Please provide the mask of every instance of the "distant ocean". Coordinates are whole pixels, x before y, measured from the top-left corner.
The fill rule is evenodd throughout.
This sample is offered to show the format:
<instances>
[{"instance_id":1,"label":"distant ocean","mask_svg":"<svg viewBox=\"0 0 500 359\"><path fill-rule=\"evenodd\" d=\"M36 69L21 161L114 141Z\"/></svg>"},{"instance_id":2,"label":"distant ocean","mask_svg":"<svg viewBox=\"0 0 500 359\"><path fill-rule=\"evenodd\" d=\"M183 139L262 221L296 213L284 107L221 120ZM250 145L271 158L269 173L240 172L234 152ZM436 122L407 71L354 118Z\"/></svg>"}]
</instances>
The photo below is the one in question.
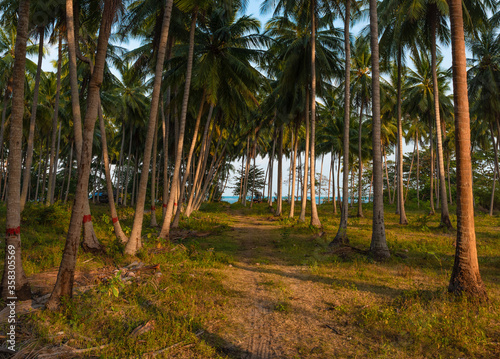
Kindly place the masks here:
<instances>
[{"instance_id":1,"label":"distant ocean","mask_svg":"<svg viewBox=\"0 0 500 359\"><path fill-rule=\"evenodd\" d=\"M222 200L231 204L237 202L239 197L237 196L222 196ZM322 195L321 200L322 203L326 201L327 200L326 195L324 198ZM368 198L363 197L363 203L368 203ZM319 197L316 197L317 204L319 201ZM287 196L283 197L283 200L287 200ZM299 196L296 200L298 201L302 198L300 197ZM356 197L354 200L356 201ZM307 198L310 199L310 197ZM332 198L329 199L332 200Z\"/></svg>"}]
</instances>

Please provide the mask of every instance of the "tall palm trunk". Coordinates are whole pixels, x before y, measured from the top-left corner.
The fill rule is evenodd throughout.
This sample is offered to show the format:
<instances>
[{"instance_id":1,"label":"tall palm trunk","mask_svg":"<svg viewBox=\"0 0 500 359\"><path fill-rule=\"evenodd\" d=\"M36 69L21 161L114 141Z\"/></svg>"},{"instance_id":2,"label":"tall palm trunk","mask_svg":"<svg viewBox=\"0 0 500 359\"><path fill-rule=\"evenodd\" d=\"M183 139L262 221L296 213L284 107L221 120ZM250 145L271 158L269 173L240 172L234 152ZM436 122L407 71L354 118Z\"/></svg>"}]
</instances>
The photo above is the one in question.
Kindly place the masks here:
<instances>
[{"instance_id":1,"label":"tall palm trunk","mask_svg":"<svg viewBox=\"0 0 500 359\"><path fill-rule=\"evenodd\" d=\"M436 45L437 15L437 9L432 12L431 29L431 55L433 84L434 108L436 124L437 142L437 151L439 182L440 188L439 188L441 203L441 226L445 226L449 229L453 228L450 220L448 206L445 176L443 152L442 142L441 123L439 108L439 92L437 74Z\"/></svg>"},{"instance_id":2,"label":"tall palm trunk","mask_svg":"<svg viewBox=\"0 0 500 359\"><path fill-rule=\"evenodd\" d=\"M19 5L17 33L15 48L15 56L13 74L13 84L12 107L10 121L8 172L8 190L6 218L6 232L4 268L2 280L2 299L14 298L21 301L31 299L31 290L22 266L20 224L21 226L21 207L20 194L21 190L22 138L24 106L24 90L26 55L26 45L28 38L28 32L30 0L20 0ZM14 282L11 281L14 275Z\"/></svg>"},{"instance_id":3,"label":"tall palm trunk","mask_svg":"<svg viewBox=\"0 0 500 359\"><path fill-rule=\"evenodd\" d=\"M179 226L180 216L186 188L186 183L191 172L194 151L197 143L198 135L199 128L206 98L205 97L205 90L202 95L202 99L196 121L190 148L187 159L185 171L180 184L179 203L172 225L173 228L177 228ZM213 111L213 104L210 108L210 115Z\"/></svg>"},{"instance_id":4,"label":"tall palm trunk","mask_svg":"<svg viewBox=\"0 0 500 359\"><path fill-rule=\"evenodd\" d=\"M401 87L402 67L402 48L399 44L397 64L398 68L397 91L397 114L398 136L398 167L397 180L398 202L399 213L400 217L399 222L402 226L408 224L407 217L406 219L405 205L403 191L403 156L402 137L403 137L401 105L402 101Z\"/></svg>"},{"instance_id":5,"label":"tall palm trunk","mask_svg":"<svg viewBox=\"0 0 500 359\"><path fill-rule=\"evenodd\" d=\"M275 214L277 216L281 216L282 212L282 196L283 198L282 189L283 187L282 180L283 182L282 175L283 149L283 125L281 125L279 130L278 145L278 170L277 193L277 206Z\"/></svg>"},{"instance_id":6,"label":"tall palm trunk","mask_svg":"<svg viewBox=\"0 0 500 359\"><path fill-rule=\"evenodd\" d=\"M301 208L301 212L299 218L301 222L305 221L306 212L307 204L308 180L309 172L309 152L310 142L309 144L310 137L309 112L310 94L308 89L306 89L306 94L305 109L304 113L305 117L305 127L306 131L305 136L305 144L304 163L303 186L302 191Z\"/></svg>"},{"instance_id":7,"label":"tall palm trunk","mask_svg":"<svg viewBox=\"0 0 500 359\"><path fill-rule=\"evenodd\" d=\"M293 147L292 164L292 177L291 198L290 196L291 201L291 205L290 209L289 218L293 218L294 217L295 205L295 191L296 187L295 183L296 179L296 162L298 147L298 131L299 125L296 125L294 139Z\"/></svg>"},{"instance_id":8,"label":"tall palm trunk","mask_svg":"<svg viewBox=\"0 0 500 359\"><path fill-rule=\"evenodd\" d=\"M42 26L39 30L39 48L37 68L35 79L35 84L33 94L33 100L30 121L29 133L27 143L27 149L26 153L25 166L23 174L23 178L21 196L21 211L23 210L27 199L28 189L31 176L31 168L33 157L33 151L35 131L35 124L38 105L39 89L42 67L44 40L44 30Z\"/></svg>"},{"instance_id":9,"label":"tall palm trunk","mask_svg":"<svg viewBox=\"0 0 500 359\"><path fill-rule=\"evenodd\" d=\"M105 174L107 192L108 194L112 193L112 183L109 164L109 157L107 144L105 127L104 118L102 111L101 103L99 105L99 123L101 134L102 150ZM121 227L118 217L116 209L114 200L114 196L110 195L112 196L108 196L111 215L116 237L123 243L127 242L127 238Z\"/></svg>"},{"instance_id":10,"label":"tall palm trunk","mask_svg":"<svg viewBox=\"0 0 500 359\"><path fill-rule=\"evenodd\" d=\"M157 227L158 225L156 215L156 206L155 187L156 173L157 167L156 169L157 151L157 140L158 136L156 128L156 124L155 122L154 140L153 142L151 168L152 166L151 173L151 212L150 227Z\"/></svg>"},{"instance_id":11,"label":"tall palm trunk","mask_svg":"<svg viewBox=\"0 0 500 359\"><path fill-rule=\"evenodd\" d=\"M336 235L330 244L330 246L335 245L339 245L348 243L347 230L348 208L348 190L347 186L348 180L349 156L349 138L350 116L350 73L351 69L350 64L351 59L350 36L350 16L351 0L346 0L344 20L344 35L345 57L345 78L344 82L346 85L344 90L345 94L344 105L343 154L343 186L340 225ZM338 171L337 176L337 181L339 186L340 179ZM340 189L338 186L338 193L340 197ZM339 168L340 170L340 153L339 156Z\"/></svg>"},{"instance_id":12,"label":"tall palm trunk","mask_svg":"<svg viewBox=\"0 0 500 359\"><path fill-rule=\"evenodd\" d=\"M163 70L170 24L173 0L166 0L164 15L162 21L160 40L156 61L155 73L149 119L143 160L143 164L136 204L136 209L132 231L131 235L125 249L126 254L134 255L141 246L141 235L144 213L144 209L149 173L149 167L151 159L151 153L153 144L153 140L156 130L156 123L159 105Z\"/></svg>"},{"instance_id":13,"label":"tall palm trunk","mask_svg":"<svg viewBox=\"0 0 500 359\"><path fill-rule=\"evenodd\" d=\"M372 110L373 132L372 144L373 148L373 210L372 237L370 250L375 259L382 260L390 257L390 253L386 241L384 218L383 189L382 155L381 152L381 126L380 103L379 54L377 14L377 0L370 0L370 24L372 75L372 86L373 90L372 99Z\"/></svg>"},{"instance_id":14,"label":"tall palm trunk","mask_svg":"<svg viewBox=\"0 0 500 359\"><path fill-rule=\"evenodd\" d=\"M196 8L192 14L190 33L188 58L183 99L179 129L179 139L177 145L175 164L174 171L172 178L171 193L179 193L179 179L182 156L182 152L184 141L184 137L187 111L189 98L192 73L194 50L194 41L196 26L198 12ZM170 230L170 224L174 210L174 204L175 198L171 194L167 206L167 210L160 234L160 238L168 238Z\"/></svg>"},{"instance_id":15,"label":"tall palm trunk","mask_svg":"<svg viewBox=\"0 0 500 359\"><path fill-rule=\"evenodd\" d=\"M59 34L58 53L57 74L56 95L54 109L54 113L52 125L52 131L51 151L50 158L49 179L49 183L47 200L47 204L54 204L55 177L57 173L57 166L55 162L56 153L56 143L58 116L60 95L61 81L62 54L62 36Z\"/></svg>"},{"instance_id":16,"label":"tall palm trunk","mask_svg":"<svg viewBox=\"0 0 500 359\"><path fill-rule=\"evenodd\" d=\"M362 150L362 127L363 123L362 119L363 113L363 107L364 101L361 101L359 121L358 136L358 157L359 161L358 178L358 208L357 217L364 217L363 213L362 204L362 175L363 171Z\"/></svg>"},{"instance_id":17,"label":"tall palm trunk","mask_svg":"<svg viewBox=\"0 0 500 359\"><path fill-rule=\"evenodd\" d=\"M55 286L47 304L47 308L52 309L59 307L62 297L72 298L74 277L79 240L83 222L89 222L89 216L83 216L86 203L88 206L88 188L92 154L92 148L94 129L100 103L99 92L102 83L109 37L117 6L116 1L106 0L104 6L99 33L95 63L88 89L87 108L85 119L81 157L79 165L77 186L73 208L64 251ZM68 0L66 4L67 13L68 43L74 35L72 0Z\"/></svg>"},{"instance_id":18,"label":"tall palm trunk","mask_svg":"<svg viewBox=\"0 0 500 359\"><path fill-rule=\"evenodd\" d=\"M453 81L455 112L455 137L457 168L457 235L455 260L448 290L455 293L465 293L478 300L486 299L487 295L479 271L477 256L473 203L472 170L470 152L470 127L465 49L462 10L462 0L450 0L450 5Z\"/></svg>"},{"instance_id":19,"label":"tall palm trunk","mask_svg":"<svg viewBox=\"0 0 500 359\"><path fill-rule=\"evenodd\" d=\"M245 207L246 206L247 200L248 177L249 177L250 165L251 156L250 151L250 137L248 137L247 140L247 144L246 161L244 177L243 186L242 199L242 203Z\"/></svg>"},{"instance_id":20,"label":"tall palm trunk","mask_svg":"<svg viewBox=\"0 0 500 359\"><path fill-rule=\"evenodd\" d=\"M311 3L311 17L312 15L311 24L311 93L312 97L311 104L311 142L310 157L311 179L311 225L315 227L320 227L321 225L318 215L316 203L315 182L315 149L316 115L316 67L315 63L316 57L316 2L313 0Z\"/></svg>"}]
</instances>

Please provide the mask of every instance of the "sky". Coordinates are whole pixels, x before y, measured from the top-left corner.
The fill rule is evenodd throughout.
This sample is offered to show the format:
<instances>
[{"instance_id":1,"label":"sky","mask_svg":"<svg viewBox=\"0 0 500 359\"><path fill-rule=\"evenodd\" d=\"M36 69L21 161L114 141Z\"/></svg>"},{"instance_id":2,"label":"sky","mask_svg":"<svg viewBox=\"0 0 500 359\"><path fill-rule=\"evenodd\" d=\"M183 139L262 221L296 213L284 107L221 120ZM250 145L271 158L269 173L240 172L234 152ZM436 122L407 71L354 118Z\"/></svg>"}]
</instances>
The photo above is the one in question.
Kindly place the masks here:
<instances>
[{"instance_id":1,"label":"sky","mask_svg":"<svg viewBox=\"0 0 500 359\"><path fill-rule=\"evenodd\" d=\"M246 14L252 15L260 20L262 29L264 29L265 23L271 18L272 13L261 14L260 9L261 1L250 1L248 2ZM57 48L48 46L48 55L43 59L42 69L45 71L55 71L54 63L57 55ZM451 67L451 48L442 46L441 51L444 58L442 65L445 69ZM352 27L351 33L356 37L364 27L368 24L368 20L358 22L357 24ZM324 162L323 174L328 176L330 169L331 158L329 154L325 155ZM268 163L268 158L257 157L256 161L256 165L266 170ZM132 39L128 43L120 44L122 46L129 49L133 49L140 44L137 40ZM287 180L288 176L289 162L285 160L283 167L284 173L283 175ZM404 152L408 153L413 151L413 144L404 145ZM277 165L275 167L273 190L277 187L276 183L277 179ZM317 172L319 173L321 164L321 158L317 158L316 163ZM223 195L228 196L232 195L232 188L227 188ZM241 168L241 162L232 164L236 168ZM338 21L334 25L343 28L342 22ZM283 190L285 195L289 192L286 184ZM394 154L387 159L394 160ZM228 187L234 184L230 179ZM36 61L36 56L32 56L31 60ZM470 58L470 52L466 55ZM408 63L411 68L411 62Z\"/></svg>"}]
</instances>

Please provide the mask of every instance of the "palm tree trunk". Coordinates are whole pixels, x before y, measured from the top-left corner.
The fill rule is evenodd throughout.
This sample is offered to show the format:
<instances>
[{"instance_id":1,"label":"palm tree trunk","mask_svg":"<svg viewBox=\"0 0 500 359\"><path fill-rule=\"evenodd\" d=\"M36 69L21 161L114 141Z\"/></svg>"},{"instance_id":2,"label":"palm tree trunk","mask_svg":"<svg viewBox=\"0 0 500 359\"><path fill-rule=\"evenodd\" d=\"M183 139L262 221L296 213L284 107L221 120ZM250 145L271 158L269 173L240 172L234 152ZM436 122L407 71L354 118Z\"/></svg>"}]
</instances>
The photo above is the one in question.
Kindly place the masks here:
<instances>
[{"instance_id":1,"label":"palm tree trunk","mask_svg":"<svg viewBox=\"0 0 500 359\"><path fill-rule=\"evenodd\" d=\"M391 204L393 203L393 199L391 195L392 191L391 189L389 177L388 172L388 168L387 157L385 147L384 145L382 150L384 158L385 170L388 193L389 204Z\"/></svg>"},{"instance_id":2,"label":"palm tree trunk","mask_svg":"<svg viewBox=\"0 0 500 359\"><path fill-rule=\"evenodd\" d=\"M449 229L453 228L450 220L449 213L445 178L443 153L442 142L441 123L439 107L439 92L437 74L436 45L437 15L438 17L437 9L431 13L431 60L433 83L434 107L436 124L437 142L437 151L436 151L438 162L439 188L441 203L441 226L445 226Z\"/></svg>"},{"instance_id":3,"label":"palm tree trunk","mask_svg":"<svg viewBox=\"0 0 500 359\"><path fill-rule=\"evenodd\" d=\"M311 103L311 140L310 157L311 179L311 225L315 227L320 227L321 223L318 216L316 203L315 182L315 144L316 122L316 67L315 63L316 57L316 4L315 0L311 0L311 5L311 80L311 94L312 98Z\"/></svg>"},{"instance_id":4,"label":"palm tree trunk","mask_svg":"<svg viewBox=\"0 0 500 359\"><path fill-rule=\"evenodd\" d=\"M251 157L250 150L250 137L248 137L247 140L247 146L246 161L244 179L243 185L242 202L243 205L246 206L247 200L248 176L249 178L250 164Z\"/></svg>"},{"instance_id":5,"label":"palm tree trunk","mask_svg":"<svg viewBox=\"0 0 500 359\"><path fill-rule=\"evenodd\" d=\"M362 174L363 170L362 151L362 129L363 121L362 121L364 101L361 101L359 121L358 138L358 157L359 161L358 184L358 210L357 217L364 217L363 213L362 204Z\"/></svg>"},{"instance_id":6,"label":"palm tree trunk","mask_svg":"<svg viewBox=\"0 0 500 359\"><path fill-rule=\"evenodd\" d=\"M331 197L330 198L331 184L332 184L331 179L332 175L333 161L333 150L331 153L331 158L329 172L328 187L327 198L327 202L329 201Z\"/></svg>"},{"instance_id":7,"label":"palm tree trunk","mask_svg":"<svg viewBox=\"0 0 500 359\"><path fill-rule=\"evenodd\" d=\"M332 188L333 204L333 208L334 214L337 214L337 202L338 190L336 193L335 176L335 156L333 152L332 153ZM337 182L338 180L338 172L337 174ZM340 155L339 157L339 163L340 161Z\"/></svg>"},{"instance_id":8,"label":"palm tree trunk","mask_svg":"<svg viewBox=\"0 0 500 359\"><path fill-rule=\"evenodd\" d=\"M274 164L275 151L276 143L276 126L274 129L273 142L273 146L271 156L269 160L270 164L269 180L268 187L268 203L269 207L272 207L273 201L273 192L272 194L273 184Z\"/></svg>"},{"instance_id":9,"label":"palm tree trunk","mask_svg":"<svg viewBox=\"0 0 500 359\"><path fill-rule=\"evenodd\" d=\"M307 204L308 183L309 169L309 154L310 142L309 144L310 137L310 133L309 116L309 112L310 94L308 89L306 89L306 94L305 109L304 113L305 117L305 127L306 131L305 136L305 143L304 164L303 187L302 193L301 206L301 211L299 221L304 222L305 220Z\"/></svg>"},{"instance_id":10,"label":"palm tree trunk","mask_svg":"<svg viewBox=\"0 0 500 359\"><path fill-rule=\"evenodd\" d=\"M339 228L336 235L329 246L345 244L349 242L347 235L348 203L348 190L346 187L348 180L348 175L347 170L349 167L349 138L350 116L350 106L351 102L350 95L350 86L346 85L344 89L344 121L343 144L343 183L341 213ZM344 19L344 35L345 57L345 84L350 84L350 73L351 69L350 64L351 59L350 36L350 15L351 1L347 0L346 3ZM340 153L339 156L339 162L337 176L338 193L340 198L340 172Z\"/></svg>"},{"instance_id":11,"label":"palm tree trunk","mask_svg":"<svg viewBox=\"0 0 500 359\"><path fill-rule=\"evenodd\" d=\"M413 153L408 176L407 180L406 189L403 201L406 202L409 189L409 185L411 177L414 160L415 156L416 148L416 141L415 143Z\"/></svg>"},{"instance_id":12,"label":"palm tree trunk","mask_svg":"<svg viewBox=\"0 0 500 359\"><path fill-rule=\"evenodd\" d=\"M33 99L28 139L27 143L27 147L25 165L23 176L22 190L21 195L21 211L23 210L27 199L29 181L31 177L31 168L33 156L33 150L35 131L35 126L38 103L39 90L42 67L44 40L44 28L42 27L38 29L39 35L39 48L37 68L35 79L35 84L33 92Z\"/></svg>"},{"instance_id":13,"label":"palm tree trunk","mask_svg":"<svg viewBox=\"0 0 500 359\"><path fill-rule=\"evenodd\" d=\"M433 140L432 133L433 127L431 123L430 128L430 133L429 131L430 140L430 191L430 206L431 206L429 214L432 215L436 214L435 213L434 202L434 153Z\"/></svg>"},{"instance_id":14,"label":"palm tree trunk","mask_svg":"<svg viewBox=\"0 0 500 359\"><path fill-rule=\"evenodd\" d=\"M141 246L141 236L147 188L149 173L149 167L151 159L151 153L153 144L153 140L156 130L156 123L159 106L164 61L167 48L167 43L173 3L173 0L166 0L165 8L162 22L159 46L156 61L155 73L149 119L144 153L142 170L136 204L136 210L134 218L134 222L131 235L124 250L126 254L134 255ZM186 82L191 81L186 76Z\"/></svg>"},{"instance_id":15,"label":"palm tree trunk","mask_svg":"<svg viewBox=\"0 0 500 359\"><path fill-rule=\"evenodd\" d=\"M322 154L322 157L320 171L320 176L318 192L318 205L322 204L321 203L321 197L322 179L323 168L324 158L324 154Z\"/></svg>"},{"instance_id":16,"label":"palm tree trunk","mask_svg":"<svg viewBox=\"0 0 500 359\"><path fill-rule=\"evenodd\" d=\"M108 0L104 4L103 14L99 33L95 63L88 89L87 108L84 125L85 131L83 135L82 151L79 166L77 188L65 247L55 286L47 304L47 308L52 309L58 308L62 297L72 297L78 245L82 228L82 223L90 222L90 216L84 215L86 204L88 207L88 189L92 151L95 121L98 116L98 110L100 102L99 91L102 83L109 37L117 5L114 1ZM67 0L68 43L72 41L70 33L74 33L73 14L71 0Z\"/></svg>"},{"instance_id":17,"label":"palm tree trunk","mask_svg":"<svg viewBox=\"0 0 500 359\"><path fill-rule=\"evenodd\" d=\"M106 135L104 119L101 104L99 104L99 113L98 111L100 129L101 133L102 151L104 163L105 174L107 193L112 194L112 183L110 171L109 158ZM114 199L114 195L108 195L108 197L112 221L117 239L121 241L122 243L126 243L128 239L122 229L119 221L116 209Z\"/></svg>"},{"instance_id":18,"label":"palm tree trunk","mask_svg":"<svg viewBox=\"0 0 500 359\"><path fill-rule=\"evenodd\" d=\"M41 195L41 202L46 200L46 196L45 192L46 188L46 178L48 163L48 161L49 153L47 149L46 155L43 162L42 184Z\"/></svg>"},{"instance_id":19,"label":"palm tree trunk","mask_svg":"<svg viewBox=\"0 0 500 359\"><path fill-rule=\"evenodd\" d=\"M371 50L372 72L372 107L373 137L372 141L373 149L373 201L373 209L372 238L370 247L370 251L376 260L382 260L388 258L390 254L386 241L384 218L383 189L382 155L381 152L381 127L380 104L379 54L377 12L377 0L370 0L370 28Z\"/></svg>"},{"instance_id":20,"label":"palm tree trunk","mask_svg":"<svg viewBox=\"0 0 500 359\"><path fill-rule=\"evenodd\" d=\"M128 194L129 181L130 173L130 167L131 157L132 143L134 126L131 123L130 133L129 146L127 159L126 172L125 180L124 185L124 195L123 197L122 204L125 208L127 206ZM112 189L111 187L111 192L107 191L109 192L107 193L112 193Z\"/></svg>"},{"instance_id":21,"label":"palm tree trunk","mask_svg":"<svg viewBox=\"0 0 500 359\"><path fill-rule=\"evenodd\" d=\"M281 216L282 212L282 189L283 185L282 183L282 179L283 145L283 125L280 125L279 131L278 146L279 144L278 151L278 170L277 193L277 206L275 214L277 216Z\"/></svg>"},{"instance_id":22,"label":"palm tree trunk","mask_svg":"<svg viewBox=\"0 0 500 359\"><path fill-rule=\"evenodd\" d=\"M406 217L405 206L403 191L403 155L402 138L403 136L401 107L402 103L402 92L401 87L402 79L401 81L402 73L402 50L401 45L399 45L398 56L398 63L397 98L397 111L398 133L398 163L397 184L398 198L399 216L400 214L399 224L407 226L408 222ZM411 173L411 167L410 170Z\"/></svg>"},{"instance_id":23,"label":"palm tree trunk","mask_svg":"<svg viewBox=\"0 0 500 359\"><path fill-rule=\"evenodd\" d=\"M50 158L49 179L49 183L47 200L47 204L54 204L54 193L55 177L57 173L57 166L55 162L56 153L57 128L59 104L61 83L62 52L62 36L59 34L58 54L57 77L56 93L54 109L54 113L52 125L52 134L51 151Z\"/></svg>"},{"instance_id":24,"label":"palm tree trunk","mask_svg":"<svg viewBox=\"0 0 500 359\"><path fill-rule=\"evenodd\" d=\"M298 133L299 125L297 124L296 123L295 130L293 147L292 172L292 177L291 198L290 196L291 204L289 218L293 218L294 217L295 205L295 191L296 187L295 183L296 177L296 162L298 147Z\"/></svg>"},{"instance_id":25,"label":"palm tree trunk","mask_svg":"<svg viewBox=\"0 0 500 359\"><path fill-rule=\"evenodd\" d=\"M470 125L467 86L467 79L465 49L462 10L462 0L450 0L450 6L453 80L455 112L455 139L457 163L457 235L455 260L448 290L454 293L464 293L477 300L487 299L485 288L480 275L478 266L474 220L472 177L472 170L470 152Z\"/></svg>"},{"instance_id":26,"label":"palm tree trunk","mask_svg":"<svg viewBox=\"0 0 500 359\"><path fill-rule=\"evenodd\" d=\"M203 114L204 105L206 100L205 93L205 89L203 92L198 114L196 121L190 148L187 159L186 166L180 185L179 204L172 224L172 228L177 228L179 225L181 211L184 200L185 191L186 187L186 183L191 172L191 169L194 151L195 149L198 136L199 128L201 122L201 118ZM213 111L213 105L211 105L210 110L210 115Z\"/></svg>"},{"instance_id":27,"label":"palm tree trunk","mask_svg":"<svg viewBox=\"0 0 500 359\"><path fill-rule=\"evenodd\" d=\"M151 171L151 212L150 227L158 227L157 221L156 214L156 204L155 189L156 171L157 149L157 139L158 137L156 127L156 122L155 125L153 145L152 151L153 151L151 163L152 170Z\"/></svg>"},{"instance_id":28,"label":"palm tree trunk","mask_svg":"<svg viewBox=\"0 0 500 359\"><path fill-rule=\"evenodd\" d=\"M73 165L72 167L73 161L73 140L70 145L70 153L68 165L68 170L69 168L68 175L68 179L66 191L64 199L64 203L66 204L68 199L70 185L72 173Z\"/></svg>"},{"instance_id":29,"label":"palm tree trunk","mask_svg":"<svg viewBox=\"0 0 500 359\"><path fill-rule=\"evenodd\" d=\"M198 188L198 184L203 176L201 169L203 165L203 160L205 156L206 149L210 147L207 139L210 127L211 119L212 119L214 106L211 106L209 112L205 126L203 137L201 141L200 154L197 161L196 170L193 182L193 185L191 190L186 208L186 215L189 217L192 212L193 204L194 197ZM241 194L241 187L240 192Z\"/></svg>"},{"instance_id":30,"label":"palm tree trunk","mask_svg":"<svg viewBox=\"0 0 500 359\"><path fill-rule=\"evenodd\" d=\"M179 189L178 185L179 179L182 156L182 150L184 142L184 136L190 89L192 73L194 50L194 40L198 13L197 8L193 11L191 23L189 45L187 68L185 80L185 85L179 130L179 139L177 144L176 159L173 176L172 177L172 186L171 193L173 192L178 193ZM174 198L170 195L165 217L160 234L160 238L168 238L170 230L170 224L174 208Z\"/></svg>"},{"instance_id":31,"label":"palm tree trunk","mask_svg":"<svg viewBox=\"0 0 500 359\"><path fill-rule=\"evenodd\" d=\"M20 224L21 226L21 204L20 198L21 186L22 138L24 107L24 90L26 55L26 45L28 38L28 32L30 0L19 0L19 7L13 76L13 84L12 107L10 121L8 168L8 190L6 218L6 234L4 268L2 279L2 299L15 298L20 301L31 299L31 290L22 266ZM11 282L14 275L14 283Z\"/></svg>"},{"instance_id":32,"label":"palm tree trunk","mask_svg":"<svg viewBox=\"0 0 500 359\"><path fill-rule=\"evenodd\" d=\"M122 132L121 147L120 145L119 159L116 168L115 197L115 201L120 204L120 189L122 173L123 155L125 139L125 124L122 122L121 130Z\"/></svg>"},{"instance_id":33,"label":"palm tree trunk","mask_svg":"<svg viewBox=\"0 0 500 359\"><path fill-rule=\"evenodd\" d=\"M39 158L37 174L37 180L35 193L35 197L34 200L36 204L38 201L39 186L40 182L40 178L42 162L42 152L43 144L41 140L40 142L40 147Z\"/></svg>"},{"instance_id":34,"label":"palm tree trunk","mask_svg":"<svg viewBox=\"0 0 500 359\"><path fill-rule=\"evenodd\" d=\"M417 128L416 135L416 141L417 161L417 166L416 170L417 184L417 205L419 209L420 207L420 196L419 198L420 182L419 180L420 176L420 163L419 144L419 139L418 130Z\"/></svg>"},{"instance_id":35,"label":"palm tree trunk","mask_svg":"<svg viewBox=\"0 0 500 359\"><path fill-rule=\"evenodd\" d=\"M136 191L137 187L136 184L138 168L138 162L139 164L138 155L138 148L137 148L135 153L134 160L134 171L132 187L131 204L132 208L135 204L136 200Z\"/></svg>"}]
</instances>

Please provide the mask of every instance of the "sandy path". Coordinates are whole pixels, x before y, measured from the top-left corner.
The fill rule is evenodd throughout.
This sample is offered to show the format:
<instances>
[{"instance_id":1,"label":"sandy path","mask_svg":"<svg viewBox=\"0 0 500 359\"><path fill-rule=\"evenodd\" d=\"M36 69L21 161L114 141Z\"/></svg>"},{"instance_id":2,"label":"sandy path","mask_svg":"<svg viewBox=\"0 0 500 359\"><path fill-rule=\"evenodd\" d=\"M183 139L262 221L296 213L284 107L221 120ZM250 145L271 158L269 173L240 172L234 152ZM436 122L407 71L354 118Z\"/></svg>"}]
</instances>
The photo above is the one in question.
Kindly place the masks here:
<instances>
[{"instance_id":1,"label":"sandy path","mask_svg":"<svg viewBox=\"0 0 500 359\"><path fill-rule=\"evenodd\" d=\"M250 217L234 216L235 221L234 228L230 235L240 243L240 251L231 267L221 270L225 277L225 287L238 293L235 297L231 297L225 309L228 316L226 326L217 333L225 342L227 346L221 350L233 358L263 359L280 358L332 358L338 356L338 349L352 341L345 323L341 328L335 321L335 314L332 310L332 303L336 303L341 299L328 283L317 281L317 277L311 275L307 267L286 265L272 253L277 251L272 241L280 237L279 227L271 224L265 220ZM259 258L265 258L267 264L258 263Z\"/></svg>"}]
</instances>

